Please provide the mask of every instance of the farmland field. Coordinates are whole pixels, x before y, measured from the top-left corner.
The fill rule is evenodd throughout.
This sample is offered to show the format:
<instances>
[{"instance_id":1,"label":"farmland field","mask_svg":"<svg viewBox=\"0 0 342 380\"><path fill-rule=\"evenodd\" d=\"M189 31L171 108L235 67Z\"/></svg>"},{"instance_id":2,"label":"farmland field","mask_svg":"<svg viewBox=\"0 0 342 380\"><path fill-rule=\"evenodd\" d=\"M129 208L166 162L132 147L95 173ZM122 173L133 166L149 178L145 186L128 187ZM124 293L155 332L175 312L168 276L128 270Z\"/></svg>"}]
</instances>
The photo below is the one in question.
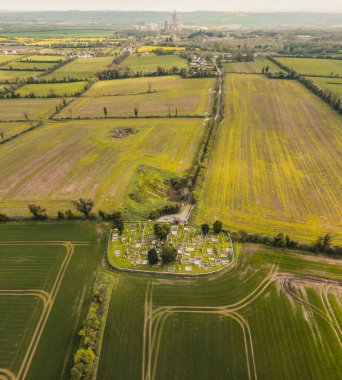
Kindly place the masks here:
<instances>
[{"instance_id":1,"label":"farmland field","mask_svg":"<svg viewBox=\"0 0 342 380\"><path fill-rule=\"evenodd\" d=\"M132 55L125 59L120 65L124 67L128 67L134 72L155 72L158 66L162 67L166 69L170 69L175 66L179 68L179 69L184 68L188 68L188 61L176 55L163 55L159 56L154 54L150 54L146 55L142 55L140 56L136 55Z\"/></svg>"},{"instance_id":2,"label":"farmland field","mask_svg":"<svg viewBox=\"0 0 342 380\"><path fill-rule=\"evenodd\" d=\"M18 56L14 55L6 55L0 54L0 65L7 63L7 62L15 60L19 58Z\"/></svg>"},{"instance_id":3,"label":"farmland field","mask_svg":"<svg viewBox=\"0 0 342 380\"><path fill-rule=\"evenodd\" d=\"M29 84L19 88L15 93L20 95L21 97L25 97L33 94L37 97L45 97L53 95L61 97L66 96L75 96L76 93L81 93L84 89L88 82L81 82L57 83Z\"/></svg>"},{"instance_id":4,"label":"farmland field","mask_svg":"<svg viewBox=\"0 0 342 380\"><path fill-rule=\"evenodd\" d=\"M73 61L65 65L53 72L49 74L44 78L49 79L63 79L64 77L69 78L82 80L91 78L95 76L96 72L100 71L104 69L111 64L114 57L96 57L94 58L80 58Z\"/></svg>"},{"instance_id":5,"label":"farmland field","mask_svg":"<svg viewBox=\"0 0 342 380\"><path fill-rule=\"evenodd\" d=\"M57 64L55 63L39 62L19 61L15 61L7 64L3 66L1 66L2 69L25 70L46 70L52 68Z\"/></svg>"},{"instance_id":6,"label":"farmland field","mask_svg":"<svg viewBox=\"0 0 342 380\"><path fill-rule=\"evenodd\" d=\"M54 61L57 63L63 61L65 61L67 58L65 56L57 55L32 55L21 59L22 62L31 61L42 62L46 61L50 62Z\"/></svg>"},{"instance_id":7,"label":"farmland field","mask_svg":"<svg viewBox=\"0 0 342 380\"><path fill-rule=\"evenodd\" d=\"M0 70L0 83L15 83L16 81L21 79L24 80L28 78L35 77L42 74L42 72L40 71L18 71L4 70Z\"/></svg>"},{"instance_id":8,"label":"farmland field","mask_svg":"<svg viewBox=\"0 0 342 380\"><path fill-rule=\"evenodd\" d=\"M341 117L301 85L294 81L269 80L261 76L236 74L226 77L225 118L219 127L208 169L195 218L198 223L213 220L217 217L223 220L226 227L236 230L243 229L250 232L257 232L272 235L283 232L302 241L316 239L318 235L329 231L333 232L337 243L342 241L340 191L341 193Z\"/></svg>"},{"instance_id":9,"label":"farmland field","mask_svg":"<svg viewBox=\"0 0 342 380\"><path fill-rule=\"evenodd\" d=\"M303 276L307 274L342 280L342 265L333 261L294 254L275 249L246 245L238 248L239 256L234 269L207 279L187 280L115 273L116 285L112 297L101 353L99 370L97 378L144 379L256 379L320 379L324 378L339 379L342 375L342 366L338 354L340 350L339 313L341 302L337 286L322 282L312 283ZM291 297L298 294L303 298L302 303ZM313 305L318 310L303 306L305 302ZM334 314L337 319L333 322Z\"/></svg>"},{"instance_id":10,"label":"farmland field","mask_svg":"<svg viewBox=\"0 0 342 380\"><path fill-rule=\"evenodd\" d=\"M29 123L0 123L0 133L3 133L3 136L5 140L32 127L33 126ZM2 140L0 135L0 142Z\"/></svg>"},{"instance_id":11,"label":"farmland field","mask_svg":"<svg viewBox=\"0 0 342 380\"><path fill-rule=\"evenodd\" d=\"M0 121L21 120L25 120L25 114L27 115L29 120L36 120L42 118L47 118L55 112L55 108L61 103L61 99L0 99Z\"/></svg>"},{"instance_id":12,"label":"farmland field","mask_svg":"<svg viewBox=\"0 0 342 380\"><path fill-rule=\"evenodd\" d=\"M314 77L309 77L308 79L317 85L321 88L326 90L332 93L332 95L341 99L342 99L342 78L334 78Z\"/></svg>"},{"instance_id":13,"label":"farmland field","mask_svg":"<svg viewBox=\"0 0 342 380\"><path fill-rule=\"evenodd\" d=\"M100 117L104 116L103 107L107 108L108 116L134 116L134 108L139 107L139 116L167 116L170 110L173 116L177 112L179 116L184 115L203 115L210 111L211 99L210 92L214 89L215 80L211 78L191 79L184 79L174 76L168 76L159 78L145 78L127 79L98 82L86 93L84 97L77 99L59 113L57 118L70 117L74 118L81 117ZM151 93L148 93L149 83L151 86ZM123 96L109 96L119 94ZM105 94L108 96L99 96Z\"/></svg>"},{"instance_id":14,"label":"farmland field","mask_svg":"<svg viewBox=\"0 0 342 380\"><path fill-rule=\"evenodd\" d=\"M113 120L54 122L30 132L0 147L0 210L14 216L27 214L27 203L36 202L47 207L49 214L55 214L57 210L71 207L70 201L79 197L92 197L95 201L96 207L108 210L134 203L139 208L140 204L129 199L128 188L132 182L135 192L139 187L134 181L144 177L150 180L154 176L160 177L184 175L190 169L204 132L203 120L193 119L180 120L175 119L135 120ZM134 133L124 138L113 138L113 129L131 128ZM159 198L157 189L149 195L152 204L157 201L161 203L165 202L163 193ZM165 186L161 178L161 186ZM146 170L140 170L143 165Z\"/></svg>"},{"instance_id":15,"label":"farmland field","mask_svg":"<svg viewBox=\"0 0 342 380\"><path fill-rule=\"evenodd\" d=\"M265 67L269 66L269 72L277 72L281 69L278 66L269 60L265 58L261 58L259 59L255 59L255 61L249 62L238 62L224 63L222 64L224 73L225 72L240 73L261 73L263 67Z\"/></svg>"},{"instance_id":16,"label":"farmland field","mask_svg":"<svg viewBox=\"0 0 342 380\"><path fill-rule=\"evenodd\" d=\"M0 326L0 377L7 374L11 380L11 374L19 379L32 379L43 378L56 379L67 378L71 364L71 354L78 342L75 331L84 317L87 307L87 298L91 290L91 285L103 246L102 228L94 223L88 225L52 224L48 225L14 224L0 227L0 309L1 313ZM73 243L74 239L84 244ZM54 350L50 349L53 341ZM63 323L60 322L63 315Z\"/></svg>"},{"instance_id":17,"label":"farmland field","mask_svg":"<svg viewBox=\"0 0 342 380\"><path fill-rule=\"evenodd\" d=\"M333 73L334 75L338 74L342 77L342 60L321 59L301 58L286 58L276 57L276 60L285 65L293 69L297 72L304 75L321 75L328 76Z\"/></svg>"}]
</instances>

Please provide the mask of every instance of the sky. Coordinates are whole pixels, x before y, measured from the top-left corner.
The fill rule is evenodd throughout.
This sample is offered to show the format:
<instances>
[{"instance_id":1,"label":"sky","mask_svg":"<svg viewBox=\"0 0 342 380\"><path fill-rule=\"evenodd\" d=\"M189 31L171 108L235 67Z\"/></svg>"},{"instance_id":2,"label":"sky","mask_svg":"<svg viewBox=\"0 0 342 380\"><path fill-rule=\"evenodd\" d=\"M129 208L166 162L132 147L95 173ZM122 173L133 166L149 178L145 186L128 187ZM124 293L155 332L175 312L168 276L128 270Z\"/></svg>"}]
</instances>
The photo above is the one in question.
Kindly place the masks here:
<instances>
[{"instance_id":1,"label":"sky","mask_svg":"<svg viewBox=\"0 0 342 380\"><path fill-rule=\"evenodd\" d=\"M207 10L216 11L249 11L253 12L290 11L332 12L342 12L342 0L243 0L192 0L194 1L174 0L171 2L160 0L80 0L14 0L8 1L0 0L0 10L30 11L45 10L139 10L170 11L174 10L183 11Z\"/></svg>"}]
</instances>

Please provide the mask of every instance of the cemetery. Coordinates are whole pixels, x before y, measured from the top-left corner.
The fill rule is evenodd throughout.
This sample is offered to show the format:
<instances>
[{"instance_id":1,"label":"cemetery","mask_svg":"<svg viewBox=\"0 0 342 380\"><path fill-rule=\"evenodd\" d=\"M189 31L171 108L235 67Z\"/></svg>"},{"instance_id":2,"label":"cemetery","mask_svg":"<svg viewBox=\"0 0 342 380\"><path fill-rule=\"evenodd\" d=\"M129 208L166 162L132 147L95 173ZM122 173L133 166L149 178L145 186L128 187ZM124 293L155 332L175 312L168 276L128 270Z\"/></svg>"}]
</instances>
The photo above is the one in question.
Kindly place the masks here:
<instances>
[{"instance_id":1,"label":"cemetery","mask_svg":"<svg viewBox=\"0 0 342 380\"><path fill-rule=\"evenodd\" d=\"M165 240L159 240L154 232L154 223L148 222L139 222L135 223L126 224L121 235L117 229L112 230L108 247L108 258L110 265L118 269L125 270L147 271L190 274L209 273L224 268L234 261L234 250L229 233L223 232L216 234L210 232L204 236L200 227L189 225L185 225L171 224L170 232ZM177 251L176 260L168 263L163 263L160 256L164 243L173 246ZM154 248L158 254L158 260L155 265L151 265L148 260L148 251Z\"/></svg>"}]
</instances>

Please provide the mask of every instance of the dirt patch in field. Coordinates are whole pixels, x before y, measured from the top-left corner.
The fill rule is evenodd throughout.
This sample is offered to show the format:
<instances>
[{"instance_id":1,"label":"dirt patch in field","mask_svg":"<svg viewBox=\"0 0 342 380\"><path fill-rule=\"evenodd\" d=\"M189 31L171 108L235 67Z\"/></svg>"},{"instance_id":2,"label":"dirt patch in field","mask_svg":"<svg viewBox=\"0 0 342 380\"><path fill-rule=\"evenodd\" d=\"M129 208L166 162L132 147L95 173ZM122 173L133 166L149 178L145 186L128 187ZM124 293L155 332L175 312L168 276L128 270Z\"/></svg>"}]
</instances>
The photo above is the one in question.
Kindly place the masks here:
<instances>
[{"instance_id":1,"label":"dirt patch in field","mask_svg":"<svg viewBox=\"0 0 342 380\"><path fill-rule=\"evenodd\" d=\"M114 139L120 139L125 138L129 136L138 132L138 131L132 128L123 128L121 129L116 129L112 131L110 137Z\"/></svg>"}]
</instances>

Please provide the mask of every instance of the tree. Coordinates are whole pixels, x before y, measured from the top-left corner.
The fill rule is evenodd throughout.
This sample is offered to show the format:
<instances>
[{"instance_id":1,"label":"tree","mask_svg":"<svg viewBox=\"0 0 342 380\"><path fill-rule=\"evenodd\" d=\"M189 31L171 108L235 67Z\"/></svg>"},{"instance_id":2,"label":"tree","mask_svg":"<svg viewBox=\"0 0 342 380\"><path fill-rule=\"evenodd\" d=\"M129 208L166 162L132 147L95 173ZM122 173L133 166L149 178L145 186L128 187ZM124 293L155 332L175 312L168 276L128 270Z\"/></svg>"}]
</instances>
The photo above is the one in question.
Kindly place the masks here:
<instances>
[{"instance_id":1,"label":"tree","mask_svg":"<svg viewBox=\"0 0 342 380\"><path fill-rule=\"evenodd\" d=\"M154 224L154 233L159 240L166 240L168 235L171 231L171 229L170 225L161 223L158 223Z\"/></svg>"},{"instance_id":2,"label":"tree","mask_svg":"<svg viewBox=\"0 0 342 380\"><path fill-rule=\"evenodd\" d=\"M2 140L3 143L4 141L4 132L2 131L0 131L0 136Z\"/></svg>"},{"instance_id":3,"label":"tree","mask_svg":"<svg viewBox=\"0 0 342 380\"><path fill-rule=\"evenodd\" d=\"M137 105L134 109L134 114L137 119L139 112L139 108Z\"/></svg>"},{"instance_id":4,"label":"tree","mask_svg":"<svg viewBox=\"0 0 342 380\"><path fill-rule=\"evenodd\" d=\"M286 245L286 241L283 233L280 233L274 237L274 246L279 247L284 247Z\"/></svg>"},{"instance_id":5,"label":"tree","mask_svg":"<svg viewBox=\"0 0 342 380\"><path fill-rule=\"evenodd\" d=\"M0 213L0 223L2 222L6 222L10 220L8 216L6 214Z\"/></svg>"},{"instance_id":6,"label":"tree","mask_svg":"<svg viewBox=\"0 0 342 380\"><path fill-rule=\"evenodd\" d=\"M158 260L158 256L157 252L155 248L153 248L148 251L148 258L149 264L153 265L157 264Z\"/></svg>"},{"instance_id":7,"label":"tree","mask_svg":"<svg viewBox=\"0 0 342 380\"><path fill-rule=\"evenodd\" d=\"M207 235L209 231L210 228L208 224L203 224L201 227L203 235Z\"/></svg>"},{"instance_id":8,"label":"tree","mask_svg":"<svg viewBox=\"0 0 342 380\"><path fill-rule=\"evenodd\" d=\"M124 221L123 216L121 211L116 211L109 215L109 219L110 221L111 219L113 228L117 228L121 235L124 230Z\"/></svg>"},{"instance_id":9,"label":"tree","mask_svg":"<svg viewBox=\"0 0 342 380\"><path fill-rule=\"evenodd\" d=\"M77 201L72 201L71 203L76 207L77 211L78 211L83 214L87 219L90 218L91 214L91 211L94 205L94 201L91 199L87 199L79 198L79 200Z\"/></svg>"},{"instance_id":10,"label":"tree","mask_svg":"<svg viewBox=\"0 0 342 380\"><path fill-rule=\"evenodd\" d=\"M34 219L37 220L45 220L47 219L47 215L45 213L46 209L39 206L35 204L31 204L29 205L28 206L29 210L33 216Z\"/></svg>"},{"instance_id":11,"label":"tree","mask_svg":"<svg viewBox=\"0 0 342 380\"><path fill-rule=\"evenodd\" d=\"M219 234L222 230L222 222L220 220L216 220L213 225L213 229L215 234Z\"/></svg>"},{"instance_id":12,"label":"tree","mask_svg":"<svg viewBox=\"0 0 342 380\"><path fill-rule=\"evenodd\" d=\"M152 83L150 82L148 82L148 93L151 93L152 91Z\"/></svg>"},{"instance_id":13,"label":"tree","mask_svg":"<svg viewBox=\"0 0 342 380\"><path fill-rule=\"evenodd\" d=\"M107 108L105 107L103 108L104 116L107 117Z\"/></svg>"},{"instance_id":14,"label":"tree","mask_svg":"<svg viewBox=\"0 0 342 380\"><path fill-rule=\"evenodd\" d=\"M332 242L332 235L329 233L328 232L325 236L321 237L319 237L316 243L316 247L319 252L324 252L331 248Z\"/></svg>"},{"instance_id":15,"label":"tree","mask_svg":"<svg viewBox=\"0 0 342 380\"><path fill-rule=\"evenodd\" d=\"M164 244L162 247L161 257L164 264L172 262L176 260L177 256L177 250L173 245L169 244Z\"/></svg>"}]
</instances>

